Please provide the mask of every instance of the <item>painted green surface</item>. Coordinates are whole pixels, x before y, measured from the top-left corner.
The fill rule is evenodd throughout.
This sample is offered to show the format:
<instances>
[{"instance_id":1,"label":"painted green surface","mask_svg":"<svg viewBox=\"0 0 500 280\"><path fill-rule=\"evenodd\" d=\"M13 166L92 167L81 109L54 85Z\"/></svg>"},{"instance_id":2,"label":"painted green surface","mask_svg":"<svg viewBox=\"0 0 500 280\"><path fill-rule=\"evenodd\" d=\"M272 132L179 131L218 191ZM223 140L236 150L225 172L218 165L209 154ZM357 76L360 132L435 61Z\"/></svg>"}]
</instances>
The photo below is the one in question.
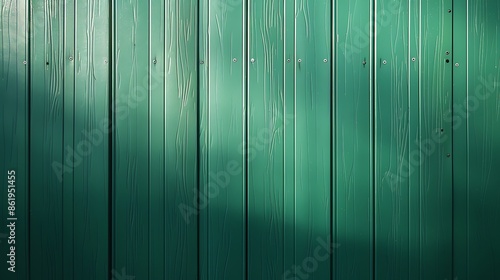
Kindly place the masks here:
<instances>
[{"instance_id":1,"label":"painted green surface","mask_svg":"<svg viewBox=\"0 0 500 280\"><path fill-rule=\"evenodd\" d=\"M405 0L309 1L305 0L121 1L24 1L1 1L0 17L0 124L0 172L16 170L17 247L16 275L7 271L5 228L0 231L0 279L281 279L495 279L500 261L499 178L495 168L500 166L500 89L500 3L492 0ZM0 217L3 225L7 217L7 188L1 188Z\"/></svg>"}]
</instances>

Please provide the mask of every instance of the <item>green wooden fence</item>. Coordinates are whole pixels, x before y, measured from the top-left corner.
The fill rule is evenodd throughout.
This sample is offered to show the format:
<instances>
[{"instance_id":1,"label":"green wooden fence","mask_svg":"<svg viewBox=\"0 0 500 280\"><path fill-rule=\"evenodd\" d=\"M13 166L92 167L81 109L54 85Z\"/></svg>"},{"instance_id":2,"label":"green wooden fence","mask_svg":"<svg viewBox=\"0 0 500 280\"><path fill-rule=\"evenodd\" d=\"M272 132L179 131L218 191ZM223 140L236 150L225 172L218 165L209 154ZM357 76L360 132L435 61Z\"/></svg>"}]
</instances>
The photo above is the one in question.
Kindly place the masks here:
<instances>
[{"instance_id":1,"label":"green wooden fence","mask_svg":"<svg viewBox=\"0 0 500 280\"><path fill-rule=\"evenodd\" d=\"M354 279L498 279L500 272L500 58L500 3L496 0L313 0L158 0L140 1L2 0L0 12L0 130L0 172L4 174L0 199L0 279L230 279Z\"/></svg>"}]
</instances>

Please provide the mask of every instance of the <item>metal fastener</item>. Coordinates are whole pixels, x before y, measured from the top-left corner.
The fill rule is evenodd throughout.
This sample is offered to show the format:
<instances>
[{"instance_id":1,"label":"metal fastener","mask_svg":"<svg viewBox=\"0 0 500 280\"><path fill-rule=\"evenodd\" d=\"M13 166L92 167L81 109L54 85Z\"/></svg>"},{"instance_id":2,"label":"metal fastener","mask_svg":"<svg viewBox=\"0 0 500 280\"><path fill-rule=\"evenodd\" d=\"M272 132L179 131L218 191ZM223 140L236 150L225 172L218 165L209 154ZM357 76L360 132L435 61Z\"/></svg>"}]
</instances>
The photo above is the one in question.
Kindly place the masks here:
<instances>
[{"instance_id":1,"label":"metal fastener","mask_svg":"<svg viewBox=\"0 0 500 280\"><path fill-rule=\"evenodd\" d=\"M70 61L73 61L73 57L71 55L69 58Z\"/></svg>"},{"instance_id":2,"label":"metal fastener","mask_svg":"<svg viewBox=\"0 0 500 280\"><path fill-rule=\"evenodd\" d=\"M382 62L384 65L388 63L386 62L388 61L384 60Z\"/></svg>"},{"instance_id":3,"label":"metal fastener","mask_svg":"<svg viewBox=\"0 0 500 280\"><path fill-rule=\"evenodd\" d=\"M362 63L364 65L368 64L367 63L366 60L363 60Z\"/></svg>"},{"instance_id":4,"label":"metal fastener","mask_svg":"<svg viewBox=\"0 0 500 280\"><path fill-rule=\"evenodd\" d=\"M27 63L26 59L25 61L24 59L23 64L26 65Z\"/></svg>"},{"instance_id":5,"label":"metal fastener","mask_svg":"<svg viewBox=\"0 0 500 280\"><path fill-rule=\"evenodd\" d=\"M459 63L455 63L455 67L459 67Z\"/></svg>"},{"instance_id":6,"label":"metal fastener","mask_svg":"<svg viewBox=\"0 0 500 280\"><path fill-rule=\"evenodd\" d=\"M287 59L287 63L290 63L291 61L291 59Z\"/></svg>"},{"instance_id":7,"label":"metal fastener","mask_svg":"<svg viewBox=\"0 0 500 280\"><path fill-rule=\"evenodd\" d=\"M235 58L234 57L232 61L234 62L237 62L237 59Z\"/></svg>"},{"instance_id":8,"label":"metal fastener","mask_svg":"<svg viewBox=\"0 0 500 280\"><path fill-rule=\"evenodd\" d=\"M153 61L153 64L156 64L157 62L157 60L155 58Z\"/></svg>"},{"instance_id":9,"label":"metal fastener","mask_svg":"<svg viewBox=\"0 0 500 280\"><path fill-rule=\"evenodd\" d=\"M298 59L298 62L301 63L303 61L300 59Z\"/></svg>"},{"instance_id":10,"label":"metal fastener","mask_svg":"<svg viewBox=\"0 0 500 280\"><path fill-rule=\"evenodd\" d=\"M204 64L204 61L202 60L201 59L200 64Z\"/></svg>"},{"instance_id":11,"label":"metal fastener","mask_svg":"<svg viewBox=\"0 0 500 280\"><path fill-rule=\"evenodd\" d=\"M448 55L451 53L448 51L446 51L445 54Z\"/></svg>"},{"instance_id":12,"label":"metal fastener","mask_svg":"<svg viewBox=\"0 0 500 280\"><path fill-rule=\"evenodd\" d=\"M252 63L256 62L255 61L254 57L253 59L252 57L250 61L252 62L250 63Z\"/></svg>"},{"instance_id":13,"label":"metal fastener","mask_svg":"<svg viewBox=\"0 0 500 280\"><path fill-rule=\"evenodd\" d=\"M107 58L106 60L105 58L104 63L106 63L107 65L108 61Z\"/></svg>"},{"instance_id":14,"label":"metal fastener","mask_svg":"<svg viewBox=\"0 0 500 280\"><path fill-rule=\"evenodd\" d=\"M414 63L416 60L416 58L414 57L411 59Z\"/></svg>"},{"instance_id":15,"label":"metal fastener","mask_svg":"<svg viewBox=\"0 0 500 280\"><path fill-rule=\"evenodd\" d=\"M451 157L451 154L448 153L447 156L448 158Z\"/></svg>"},{"instance_id":16,"label":"metal fastener","mask_svg":"<svg viewBox=\"0 0 500 280\"><path fill-rule=\"evenodd\" d=\"M326 58L322 61L325 63L329 62L328 61Z\"/></svg>"}]
</instances>

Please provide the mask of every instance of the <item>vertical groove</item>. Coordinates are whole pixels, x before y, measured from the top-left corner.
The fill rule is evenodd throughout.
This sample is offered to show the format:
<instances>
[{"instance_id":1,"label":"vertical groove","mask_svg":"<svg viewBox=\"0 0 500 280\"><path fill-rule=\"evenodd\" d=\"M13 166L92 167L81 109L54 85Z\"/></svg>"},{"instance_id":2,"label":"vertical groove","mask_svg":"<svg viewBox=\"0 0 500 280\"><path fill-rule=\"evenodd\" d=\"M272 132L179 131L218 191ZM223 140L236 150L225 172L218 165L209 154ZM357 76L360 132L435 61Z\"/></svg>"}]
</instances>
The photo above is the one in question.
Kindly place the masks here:
<instances>
[{"instance_id":1,"label":"vertical groove","mask_svg":"<svg viewBox=\"0 0 500 280\"><path fill-rule=\"evenodd\" d=\"M470 149L470 132L469 119L470 118L466 117L466 172L466 196L467 202L466 213L466 227L467 231L466 236L466 273L466 279L470 279L469 270L470 272L469 265L469 244L470 225L469 223L470 219L469 215L470 203L470 197L469 193L470 187L470 165L469 161ZM466 85L466 100L469 100L469 92L468 88L469 84L468 82L469 74L469 50L468 46L469 42L469 0L465 0L466 2L466 40L467 44L466 49ZM468 106L469 102L467 102L466 107L467 105L466 112L468 112Z\"/></svg>"},{"instance_id":2,"label":"vertical groove","mask_svg":"<svg viewBox=\"0 0 500 280\"><path fill-rule=\"evenodd\" d=\"M31 54L32 48L31 43L32 26L31 1L26 0L27 4L26 6L27 28L26 40L27 44L26 50L27 60L27 73L26 77L27 83L27 147L27 171L30 175L31 165L31 95L32 91L31 72L31 67L32 63L31 58ZM28 245L27 247L28 251L27 262L27 275L28 279L31 279L31 262L30 264L31 256L31 210L31 176L26 176L27 186L27 207L28 211L27 214L27 241Z\"/></svg>"},{"instance_id":3,"label":"vertical groove","mask_svg":"<svg viewBox=\"0 0 500 280\"><path fill-rule=\"evenodd\" d=\"M200 1L204 0L197 0L196 18L197 22L196 23L196 58L195 62L197 65L196 78L197 82L196 87L196 133L197 137L196 158L196 175L197 173L196 182L196 190L197 194L196 201L196 206L200 205L200 166L201 156L200 147L201 143L200 139L201 133L201 118L200 114L201 106L200 102L201 100L200 96L201 92L200 87L200 73L201 69L200 64L201 59L200 56L200 26L201 22L200 17ZM197 280L201 280L200 257L201 259L200 250L200 225L201 215L199 213L197 216L197 271ZM164 23L165 21L166 15L164 18ZM163 109L166 111L166 108Z\"/></svg>"},{"instance_id":4,"label":"vertical groove","mask_svg":"<svg viewBox=\"0 0 500 280\"><path fill-rule=\"evenodd\" d=\"M335 44L336 32L334 25L334 13L335 5L336 1L332 1L330 8L330 34L331 38L330 57L330 99L330 167L330 220L329 239L332 244L336 244L335 235L333 234L334 230L334 197L334 187L335 189L334 178L335 180L334 171L336 165L334 165L335 147L334 143L335 141L334 111L335 98L334 83L335 77L334 70L334 66L337 60L336 59L334 51ZM330 260L330 279L334 279L333 272L334 274L334 266L335 260L336 250L331 253Z\"/></svg>"},{"instance_id":5,"label":"vertical groove","mask_svg":"<svg viewBox=\"0 0 500 280\"><path fill-rule=\"evenodd\" d=\"M248 21L249 17L250 0L246 0L243 4L243 44L244 48L243 51L243 90L244 94L243 99L243 109L245 113L243 119L243 137L245 144L243 153L244 173L243 184L245 189L244 194L245 229L244 232L245 238L244 261L245 259L244 271L245 279L248 280L249 269L248 266L248 227L249 223L248 210L249 201L248 194L249 196L248 187L249 183L248 176L248 153L247 155L249 141L248 137L249 131L248 94L249 90L248 79L249 66L247 63L248 59L249 39Z\"/></svg>"},{"instance_id":6,"label":"vertical groove","mask_svg":"<svg viewBox=\"0 0 500 280\"><path fill-rule=\"evenodd\" d=\"M151 93L151 78L152 74L151 65L151 48L152 44L151 37L151 17L152 19L151 10L151 0L148 0L148 69L148 83L147 87L148 99L148 121L147 125L148 129L147 153L148 165L147 187L148 199L147 205L148 205L147 213L148 221L148 232L147 234L148 238L147 242L148 246L148 278L150 278L151 272L151 215L151 163L150 165L151 159Z\"/></svg>"},{"instance_id":7,"label":"vertical groove","mask_svg":"<svg viewBox=\"0 0 500 280\"><path fill-rule=\"evenodd\" d=\"M421 65L422 57L422 0L419 0L419 25L418 56L419 60L418 71L418 84L419 82L418 91L418 101L419 99L418 108L418 142L421 143L422 139L422 126L421 128L422 116L422 69ZM419 186L418 184L419 192L419 205L418 209L419 213L419 239L418 237L419 243L418 247L419 257L419 277L422 272L422 250L421 246L422 242L422 235L421 233L422 225L422 172L419 168Z\"/></svg>"},{"instance_id":8,"label":"vertical groove","mask_svg":"<svg viewBox=\"0 0 500 280\"><path fill-rule=\"evenodd\" d=\"M375 135L376 125L375 115L376 109L374 100L376 100L376 86L375 82L376 64L376 21L377 12L376 11L377 5L376 0L372 0L370 3L370 30L373 35L369 40L371 61L370 74L371 83L370 96L370 139L371 143L370 148L370 165L371 203L371 215L370 228L372 232L372 238L370 246L371 254L371 273L372 279L376 279L376 226L375 222L376 220L376 184L375 177L376 179L375 157L374 155L375 151L376 139Z\"/></svg>"},{"instance_id":9,"label":"vertical groove","mask_svg":"<svg viewBox=\"0 0 500 280\"><path fill-rule=\"evenodd\" d=\"M114 174L113 167L114 162L113 157L113 151L114 147L113 143L114 135L114 111L113 107L114 103L114 96L113 92L115 87L113 73L114 75L114 52L113 52L115 44L114 35L114 0L109 0L109 40L110 42L108 51L109 63L110 67L108 72L110 83L108 94L108 125L109 125L108 129L109 133L108 138L108 207L108 244L107 248L108 252L108 279L113 279L112 271L114 254L113 249L113 209L113 178Z\"/></svg>"},{"instance_id":10,"label":"vertical groove","mask_svg":"<svg viewBox=\"0 0 500 280\"><path fill-rule=\"evenodd\" d=\"M451 278L454 279L455 275L455 257L454 259L455 251L455 214L453 210L455 206L454 192L455 194L454 181L455 183L454 173L455 165L453 160L455 157L453 153L454 139L454 129L450 130L452 145L451 152L452 150L451 173L451 214L452 212L451 219L451 245L452 243L451 250ZM454 34L454 25L455 11L454 0L451 0L451 7L452 11L451 18L452 16L451 23L451 60L451 98L451 113L453 117L454 112L453 103L455 95L454 94L454 65L455 59ZM452 128L453 126L453 120L452 122Z\"/></svg>"}]
</instances>

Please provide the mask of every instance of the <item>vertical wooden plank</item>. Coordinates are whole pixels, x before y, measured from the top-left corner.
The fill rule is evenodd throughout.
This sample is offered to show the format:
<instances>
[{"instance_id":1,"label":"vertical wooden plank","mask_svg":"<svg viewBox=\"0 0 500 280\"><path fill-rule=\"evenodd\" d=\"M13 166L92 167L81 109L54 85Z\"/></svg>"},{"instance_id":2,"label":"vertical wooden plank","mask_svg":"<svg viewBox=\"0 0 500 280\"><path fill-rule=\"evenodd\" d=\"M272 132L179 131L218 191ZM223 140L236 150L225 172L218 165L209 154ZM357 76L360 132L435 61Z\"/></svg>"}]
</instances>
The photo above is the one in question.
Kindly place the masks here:
<instances>
[{"instance_id":1,"label":"vertical wooden plank","mask_svg":"<svg viewBox=\"0 0 500 280\"><path fill-rule=\"evenodd\" d=\"M75 134L74 128L75 122L75 34L75 26L76 22L75 17L75 1L65 1L64 6L64 24L65 28L64 37L64 76L63 81L64 85L63 100L64 115L63 120L63 142L66 148L65 157L82 157L75 152L74 138ZM63 176L63 182L62 197L63 201L62 208L62 223L63 227L62 232L63 254L63 278L68 279L73 279L75 275L74 270L75 259L74 258L75 237L74 204L74 177L75 169L81 168L81 159L77 165L64 167L59 170Z\"/></svg>"},{"instance_id":2,"label":"vertical wooden plank","mask_svg":"<svg viewBox=\"0 0 500 280\"><path fill-rule=\"evenodd\" d=\"M330 215L331 167L330 163L331 151L330 147L331 93L330 71L331 37L331 10L330 1L312 1L297 0L295 10L296 19L295 26L296 37L295 41L296 51L295 99L295 185L295 201L296 205L295 236L296 255L295 259L296 269L295 274L304 279L326 279L330 277L330 262L325 260L323 255L317 255L322 243L318 240L329 243L330 231Z\"/></svg>"},{"instance_id":3,"label":"vertical wooden plank","mask_svg":"<svg viewBox=\"0 0 500 280\"><path fill-rule=\"evenodd\" d=\"M295 264L295 190L295 99L295 53L295 0L283 0L283 10L284 24L283 28L284 56L285 63L284 67L283 108L285 123L283 130L283 138L284 186L284 221L285 225L284 236L284 248L283 273L285 277L288 270L292 268Z\"/></svg>"},{"instance_id":4,"label":"vertical wooden plank","mask_svg":"<svg viewBox=\"0 0 500 280\"><path fill-rule=\"evenodd\" d=\"M165 241L166 243L165 232L165 180L166 176L165 169L165 113L166 109L165 96L165 41L165 1L150 0L149 37L149 61L151 61L149 68L150 75L149 82L150 97L149 104L149 172L150 189L148 195L150 200L149 217L149 256L150 260L149 267L149 275L150 279L165 279L169 274L165 266L166 260Z\"/></svg>"},{"instance_id":5,"label":"vertical wooden plank","mask_svg":"<svg viewBox=\"0 0 500 280\"><path fill-rule=\"evenodd\" d=\"M109 124L108 120L109 80L109 11L108 2L102 1L89 0L76 2L75 55L74 137L73 155L82 162L74 168L74 197L73 201L74 229L74 274L73 279L106 279L108 275L108 184L109 180L108 167L108 144Z\"/></svg>"},{"instance_id":6,"label":"vertical wooden plank","mask_svg":"<svg viewBox=\"0 0 500 280\"><path fill-rule=\"evenodd\" d=\"M421 245L420 249L421 265L421 279L431 278L451 279L452 275L452 208L452 171L451 148L452 126L444 120L445 113L452 110L451 79L452 67L451 58L446 52L451 52L452 44L452 4L451 0L439 2L427 0L422 0L421 5L422 10L421 27L422 36L420 42L421 63L420 76L420 133L419 143L429 151L422 149L421 158L422 163L420 177Z\"/></svg>"},{"instance_id":7,"label":"vertical wooden plank","mask_svg":"<svg viewBox=\"0 0 500 280\"><path fill-rule=\"evenodd\" d=\"M500 207L498 202L500 197L500 178L498 172L500 149L499 143L500 139L500 89L500 63L499 59L500 41L500 2L484 0L482 1L468 1L467 36L467 55L468 61L460 67L467 67L467 96L466 103L457 104L455 118L463 113L464 107L467 114L467 173L466 198L467 204L461 206L467 208L467 239L462 245L467 247L467 279L490 279L497 278L499 273L500 253L498 249L500 245L500 222L498 218Z\"/></svg>"},{"instance_id":8,"label":"vertical wooden plank","mask_svg":"<svg viewBox=\"0 0 500 280\"><path fill-rule=\"evenodd\" d=\"M373 7L371 0L359 1L337 1L336 14L337 29L336 34L338 43L336 52L337 60L335 71L336 85L335 146L336 214L336 242L342 245L337 249L335 274L337 279L370 279L374 276L373 265L373 239L374 227L373 222L372 147L372 66L372 54L373 34L371 20Z\"/></svg>"},{"instance_id":9,"label":"vertical wooden plank","mask_svg":"<svg viewBox=\"0 0 500 280\"><path fill-rule=\"evenodd\" d=\"M166 252L165 275L174 279L196 279L198 274L197 268L198 264L197 256L198 252L197 234L198 228L196 215L190 216L191 212L185 212L187 207L193 208L193 203L197 198L198 183L197 158L198 129L197 124L197 39L197 0L187 1L166 1L165 6L165 58L166 72L164 76L165 82L165 109L164 113L165 123L165 199L166 212L165 221L165 248ZM186 215L191 217L185 219Z\"/></svg>"},{"instance_id":10,"label":"vertical wooden plank","mask_svg":"<svg viewBox=\"0 0 500 280\"><path fill-rule=\"evenodd\" d=\"M0 193L1 201L0 218L3 223L7 223L9 218L15 218L15 245L10 238L11 232L4 224L0 232L0 260L3 265L0 274L1 279L28 279L29 251L28 245L29 229L29 212L28 197L29 191L28 142L29 117L28 106L28 66L23 62L28 60L28 1L2 1L0 12L0 44L2 48L0 55L0 130L2 137L0 137L0 171L2 175L2 187ZM10 251L10 246L15 246L15 272L9 271ZM14 216L10 215L8 208L9 204L9 198L15 198L15 209ZM8 187L10 181L14 187Z\"/></svg>"},{"instance_id":11,"label":"vertical wooden plank","mask_svg":"<svg viewBox=\"0 0 500 280\"><path fill-rule=\"evenodd\" d=\"M199 174L198 189L195 206L193 211L198 214L197 220L199 228L198 233L198 280L209 280L209 237L208 233L209 227L209 213L206 204L202 209L201 205L200 194L206 190L205 184L210 180L208 176L209 166L209 143L208 139L209 135L209 109L209 68L207 64L209 56L209 33L209 14L210 8L209 0L198 0L199 7L198 14L198 36L199 40L198 51L198 68L199 72L198 91L199 102L198 109L198 136Z\"/></svg>"},{"instance_id":12,"label":"vertical wooden plank","mask_svg":"<svg viewBox=\"0 0 500 280\"><path fill-rule=\"evenodd\" d=\"M284 53L284 23L282 15L284 11L284 1L251 1L249 8L249 53L248 98L247 108L248 112L248 249L248 279L282 279L284 269L285 231L293 231L293 223L285 224L284 217L284 199L286 188L284 184L284 170L285 166L284 155L284 136L285 126L292 127L291 120L286 118L284 110L285 100L284 68L285 64ZM293 90L288 93L293 94Z\"/></svg>"},{"instance_id":13,"label":"vertical wooden plank","mask_svg":"<svg viewBox=\"0 0 500 280\"><path fill-rule=\"evenodd\" d=\"M410 208L409 185L410 178L413 174L412 169L419 164L410 157L419 151L410 150L413 141L410 137L411 130L419 123L410 121L411 111L414 107L410 107L410 85L409 67L417 62L409 57L409 2L389 0L377 0L375 8L376 37L375 43L375 123L375 250L375 277L381 279L404 279L409 277L410 254L419 253L409 251L409 212Z\"/></svg>"},{"instance_id":14,"label":"vertical wooden plank","mask_svg":"<svg viewBox=\"0 0 500 280\"><path fill-rule=\"evenodd\" d=\"M415 154L421 151L422 147L419 141L420 121L419 122L420 105L419 76L421 64L421 56L419 50L419 44L421 37L420 27L421 9L419 0L410 0L408 5L409 13L409 49L408 53L411 58L411 62L409 63L408 78L409 108L409 143L410 157L408 161L412 160L415 161ZM408 218L408 250L409 255L408 278L417 280L421 279L420 270L420 173L421 163L413 166L408 175L408 205L409 209Z\"/></svg>"},{"instance_id":15,"label":"vertical wooden plank","mask_svg":"<svg viewBox=\"0 0 500 280\"><path fill-rule=\"evenodd\" d=\"M206 142L201 147L207 149L201 153L206 159L200 189L198 211L207 211L206 215L200 216L204 231L200 233L200 246L207 253L199 260L206 268L202 276L203 279L244 279L246 275L246 212L245 151L244 147L245 129L245 99L246 94L244 78L246 64L245 37L246 24L243 16L246 12L246 1L217 1L206 2L208 28L206 66L207 71L206 96L202 99L207 103L202 106L201 119L207 118L200 129L206 136Z\"/></svg>"},{"instance_id":16,"label":"vertical wooden plank","mask_svg":"<svg viewBox=\"0 0 500 280\"><path fill-rule=\"evenodd\" d=\"M30 148L30 200L31 204L30 231L30 275L41 278L50 279L62 279L62 255L63 251L62 242L62 172L63 164L73 167L79 163L74 158L68 157L68 153L64 151L63 134L63 104L64 46L63 42L64 26L64 7L62 1L46 1L36 0L31 2L31 56L31 77Z\"/></svg>"},{"instance_id":17,"label":"vertical wooden plank","mask_svg":"<svg viewBox=\"0 0 500 280\"><path fill-rule=\"evenodd\" d=\"M114 110L115 134L113 151L114 171L113 177L114 191L114 249L114 258L113 269L120 272L124 268L128 275L132 275L139 279L148 279L149 275L149 170L149 128L148 124L149 116L149 62L148 58L149 40L149 3L142 1L131 1L127 2L117 2L115 8L115 64L115 89Z\"/></svg>"},{"instance_id":18,"label":"vertical wooden plank","mask_svg":"<svg viewBox=\"0 0 500 280\"><path fill-rule=\"evenodd\" d=\"M469 194L468 151L468 133L469 129L467 117L464 113L467 109L468 91L469 86L468 75L468 62L467 58L469 49L469 35L468 0L455 0L453 3L453 51L452 56L454 65L453 72L453 112L448 113L445 121L452 122L453 126L453 242L453 279L471 279L469 275L469 230L468 232L469 218L468 214L469 208L468 200ZM478 94L474 91L471 91L472 94ZM454 66L458 62L458 67ZM480 90L485 90L482 86Z\"/></svg>"}]
</instances>

